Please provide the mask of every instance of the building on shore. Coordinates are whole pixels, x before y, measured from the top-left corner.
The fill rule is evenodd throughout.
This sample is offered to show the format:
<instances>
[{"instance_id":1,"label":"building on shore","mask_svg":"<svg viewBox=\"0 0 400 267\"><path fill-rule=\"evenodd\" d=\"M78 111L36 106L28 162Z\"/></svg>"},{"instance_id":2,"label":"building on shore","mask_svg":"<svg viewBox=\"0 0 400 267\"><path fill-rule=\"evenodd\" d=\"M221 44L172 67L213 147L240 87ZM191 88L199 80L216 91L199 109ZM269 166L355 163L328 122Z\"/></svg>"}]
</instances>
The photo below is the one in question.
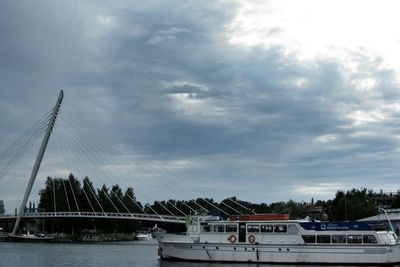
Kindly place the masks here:
<instances>
[{"instance_id":1,"label":"building on shore","mask_svg":"<svg viewBox=\"0 0 400 267\"><path fill-rule=\"evenodd\" d=\"M393 204L397 201L395 200L400 200L400 190L399 190L396 192L385 192L382 190L381 189L379 193L374 193L373 192L372 197L379 208L390 209L394 208L393 207Z\"/></svg>"}]
</instances>

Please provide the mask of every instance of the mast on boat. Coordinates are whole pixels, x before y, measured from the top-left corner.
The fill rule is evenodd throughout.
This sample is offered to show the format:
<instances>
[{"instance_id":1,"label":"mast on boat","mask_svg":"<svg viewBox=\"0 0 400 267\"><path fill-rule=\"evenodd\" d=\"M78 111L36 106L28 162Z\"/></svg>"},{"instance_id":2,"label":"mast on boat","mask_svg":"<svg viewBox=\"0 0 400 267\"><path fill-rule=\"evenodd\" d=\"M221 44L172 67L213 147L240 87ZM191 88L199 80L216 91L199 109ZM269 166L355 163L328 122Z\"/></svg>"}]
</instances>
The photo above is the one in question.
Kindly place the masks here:
<instances>
[{"instance_id":1,"label":"mast on boat","mask_svg":"<svg viewBox=\"0 0 400 267\"><path fill-rule=\"evenodd\" d=\"M31 174L28 184L25 191L24 196L19 209L16 221L13 228L12 235L16 235L18 230L21 218L25 211L25 208L30 194L35 180L41 164L46 148L56 120L58 113L60 109L63 98L63 90L61 90L55 106L50 120L48 123L45 135L40 148L34 165Z\"/></svg>"}]
</instances>

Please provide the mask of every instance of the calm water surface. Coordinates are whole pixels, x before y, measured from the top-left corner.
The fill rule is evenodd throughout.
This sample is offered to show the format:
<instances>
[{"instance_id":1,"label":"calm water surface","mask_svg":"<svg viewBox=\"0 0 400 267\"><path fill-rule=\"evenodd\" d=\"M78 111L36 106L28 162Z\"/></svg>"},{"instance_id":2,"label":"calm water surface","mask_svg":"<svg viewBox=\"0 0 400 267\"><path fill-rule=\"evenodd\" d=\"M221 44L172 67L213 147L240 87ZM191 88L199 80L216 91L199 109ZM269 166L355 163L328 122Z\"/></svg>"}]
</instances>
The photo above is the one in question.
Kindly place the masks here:
<instances>
[{"instance_id":1,"label":"calm water surface","mask_svg":"<svg viewBox=\"0 0 400 267\"><path fill-rule=\"evenodd\" d=\"M122 266L164 267L225 267L229 266L242 267L269 266L277 267L281 265L259 264L232 264L210 263L172 262L158 260L157 251L157 245L155 241L135 241L133 242L105 243L91 244L50 244L20 243L0 242L0 267L28 267L67 266L111 266L115 267ZM284 267L289 267L292 265L284 265Z\"/></svg>"}]
</instances>

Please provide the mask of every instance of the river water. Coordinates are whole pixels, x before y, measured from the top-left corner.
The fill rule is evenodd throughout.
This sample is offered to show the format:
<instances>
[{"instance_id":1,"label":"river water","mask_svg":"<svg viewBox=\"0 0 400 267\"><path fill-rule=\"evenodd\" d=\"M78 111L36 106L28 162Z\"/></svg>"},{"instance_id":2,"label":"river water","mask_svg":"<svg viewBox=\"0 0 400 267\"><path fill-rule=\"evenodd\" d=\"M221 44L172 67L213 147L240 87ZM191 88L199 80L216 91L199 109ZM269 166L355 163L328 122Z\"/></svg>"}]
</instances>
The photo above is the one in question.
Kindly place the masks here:
<instances>
[{"instance_id":1,"label":"river water","mask_svg":"<svg viewBox=\"0 0 400 267\"><path fill-rule=\"evenodd\" d=\"M0 242L0 267L33 267L64 266L72 267L77 266L91 267L92 266L112 267L129 266L154 267L226 267L230 266L241 267L270 266L277 267L281 265L261 264L232 264L210 263L184 262L178 262L162 261L158 260L156 242L154 241L135 241L129 242L107 243L78 244L76 243L67 244L55 243L22 243ZM284 267L288 267L291 265L284 265ZM313 267L319 267L314 264Z\"/></svg>"}]
</instances>

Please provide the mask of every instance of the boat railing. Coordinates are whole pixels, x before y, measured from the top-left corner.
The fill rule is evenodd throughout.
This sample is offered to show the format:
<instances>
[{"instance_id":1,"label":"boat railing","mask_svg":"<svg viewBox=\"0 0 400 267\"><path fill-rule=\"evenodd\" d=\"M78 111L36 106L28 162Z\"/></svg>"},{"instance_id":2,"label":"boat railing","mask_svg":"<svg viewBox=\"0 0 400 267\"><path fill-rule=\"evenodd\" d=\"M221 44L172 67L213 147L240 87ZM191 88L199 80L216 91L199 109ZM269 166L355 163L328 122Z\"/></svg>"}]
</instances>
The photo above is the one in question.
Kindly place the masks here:
<instances>
[{"instance_id":1,"label":"boat railing","mask_svg":"<svg viewBox=\"0 0 400 267\"><path fill-rule=\"evenodd\" d=\"M382 208L378 208L378 211L380 211L382 211L385 215L387 221L389 225L391 230L394 234L396 241L396 243L400 243L400 239L395 230L393 226L386 210ZM380 221L380 213L378 212L378 222Z\"/></svg>"}]
</instances>

